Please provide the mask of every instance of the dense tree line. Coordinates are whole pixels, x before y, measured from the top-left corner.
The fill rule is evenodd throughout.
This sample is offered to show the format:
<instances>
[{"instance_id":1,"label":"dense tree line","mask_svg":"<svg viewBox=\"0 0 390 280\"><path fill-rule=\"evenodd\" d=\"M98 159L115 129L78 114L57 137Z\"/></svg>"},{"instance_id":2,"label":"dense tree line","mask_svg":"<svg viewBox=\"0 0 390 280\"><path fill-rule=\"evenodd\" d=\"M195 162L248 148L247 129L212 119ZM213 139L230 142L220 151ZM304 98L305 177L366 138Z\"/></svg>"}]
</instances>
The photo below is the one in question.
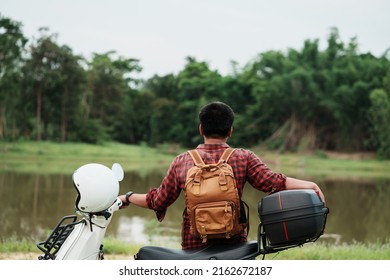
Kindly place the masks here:
<instances>
[{"instance_id":1,"label":"dense tree line","mask_svg":"<svg viewBox=\"0 0 390 280\"><path fill-rule=\"evenodd\" d=\"M28 40L22 32L22 24L0 15L0 139L6 140L29 139L59 141L74 141L94 143L109 140L135 144L145 143L152 146L163 143L176 143L189 148L199 142L196 116L201 106L210 101L219 100L230 104L236 113L234 137L229 141L233 145L248 147L264 143L270 148L285 150L316 149L343 151L375 151L382 157L390 158L390 63L387 50L381 57L359 52L357 39L353 38L347 43L341 42L337 28L331 29L325 50L320 49L318 40L306 40L301 50L269 51L262 53L242 67L233 62L231 74L223 75L209 67L208 63L187 56L185 66L178 74L156 75L146 80L135 79L136 74L143 70L138 59L120 57L115 51L95 55L89 60L74 54L70 47L57 44L57 36L42 28L38 39Z\"/></svg>"}]
</instances>

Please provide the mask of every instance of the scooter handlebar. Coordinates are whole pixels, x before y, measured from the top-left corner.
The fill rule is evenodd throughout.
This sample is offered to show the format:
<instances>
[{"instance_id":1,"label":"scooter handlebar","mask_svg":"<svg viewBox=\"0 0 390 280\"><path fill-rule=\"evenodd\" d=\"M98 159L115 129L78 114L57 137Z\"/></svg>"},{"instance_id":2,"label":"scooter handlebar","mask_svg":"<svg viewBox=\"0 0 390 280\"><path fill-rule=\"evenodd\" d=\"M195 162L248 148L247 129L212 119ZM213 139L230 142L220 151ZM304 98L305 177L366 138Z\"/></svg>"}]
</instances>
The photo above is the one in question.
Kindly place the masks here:
<instances>
[{"instance_id":1,"label":"scooter handlebar","mask_svg":"<svg viewBox=\"0 0 390 280\"><path fill-rule=\"evenodd\" d=\"M121 207L122 206L122 202L120 198L118 197L110 208L112 209L112 212L118 211Z\"/></svg>"}]
</instances>

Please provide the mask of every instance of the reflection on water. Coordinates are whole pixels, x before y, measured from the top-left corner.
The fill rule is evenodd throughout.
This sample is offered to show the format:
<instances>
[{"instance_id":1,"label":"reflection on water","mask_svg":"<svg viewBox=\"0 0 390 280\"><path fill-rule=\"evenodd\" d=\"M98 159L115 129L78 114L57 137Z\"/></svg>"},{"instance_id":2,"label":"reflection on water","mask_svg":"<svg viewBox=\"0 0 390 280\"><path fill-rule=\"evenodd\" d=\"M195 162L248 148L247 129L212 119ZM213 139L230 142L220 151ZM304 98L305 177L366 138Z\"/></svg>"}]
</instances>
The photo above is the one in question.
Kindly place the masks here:
<instances>
[{"instance_id":1,"label":"reflection on water","mask_svg":"<svg viewBox=\"0 0 390 280\"><path fill-rule=\"evenodd\" d=\"M127 242L131 242L139 244L145 244L149 241L145 233L145 226L144 226L146 222L143 218L136 216L134 217L122 217L119 219L117 231L116 232L117 236L120 236L123 241Z\"/></svg>"},{"instance_id":2,"label":"reflection on water","mask_svg":"<svg viewBox=\"0 0 390 280\"><path fill-rule=\"evenodd\" d=\"M74 203L77 194L71 181L71 176L63 175L36 175L12 173L0 173L0 239L12 237L37 241L44 240L62 217L74 213ZM390 225L387 218L390 211L390 180L357 180L353 179L343 180L315 180L322 187L327 199L327 205L330 209L325 234L319 239L333 243L370 242L386 243L389 239ZM124 241L142 244L160 244L180 247L180 233L182 214L184 208L183 195L168 209L165 220L161 223L157 222L153 211L133 206L115 213L106 235L115 237ZM160 184L164 171L146 175L134 173L127 173L121 184L121 194L130 190L144 193L151 187L155 187ZM250 206L250 220L251 226L250 239L256 239L259 220L257 212L257 205L264 194L255 190L248 185L245 189L243 198Z\"/></svg>"}]
</instances>

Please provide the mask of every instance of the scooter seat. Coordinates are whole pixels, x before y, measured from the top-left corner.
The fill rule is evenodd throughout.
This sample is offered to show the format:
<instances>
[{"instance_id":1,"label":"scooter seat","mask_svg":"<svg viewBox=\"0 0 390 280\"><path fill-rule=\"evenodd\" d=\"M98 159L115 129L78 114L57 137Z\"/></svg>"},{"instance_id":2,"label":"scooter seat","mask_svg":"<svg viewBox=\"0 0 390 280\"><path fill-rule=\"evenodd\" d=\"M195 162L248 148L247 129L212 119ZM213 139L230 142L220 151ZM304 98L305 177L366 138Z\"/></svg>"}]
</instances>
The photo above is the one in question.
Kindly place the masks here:
<instances>
[{"instance_id":1,"label":"scooter seat","mask_svg":"<svg viewBox=\"0 0 390 280\"><path fill-rule=\"evenodd\" d=\"M253 259L259 255L259 246L257 241L248 241L248 242L237 244L214 244L204 248L200 249L189 250L175 249L156 246L143 246L133 258L137 260L232 260Z\"/></svg>"}]
</instances>

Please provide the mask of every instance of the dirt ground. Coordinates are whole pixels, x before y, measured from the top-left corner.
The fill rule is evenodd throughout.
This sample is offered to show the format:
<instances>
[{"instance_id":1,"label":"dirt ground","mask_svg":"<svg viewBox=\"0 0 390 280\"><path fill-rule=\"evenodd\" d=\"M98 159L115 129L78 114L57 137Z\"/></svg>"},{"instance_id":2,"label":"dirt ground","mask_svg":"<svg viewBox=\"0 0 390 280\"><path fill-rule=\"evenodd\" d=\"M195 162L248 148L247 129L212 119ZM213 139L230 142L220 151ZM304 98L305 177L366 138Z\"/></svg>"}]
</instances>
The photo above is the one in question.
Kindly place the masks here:
<instances>
[{"instance_id":1,"label":"dirt ground","mask_svg":"<svg viewBox=\"0 0 390 280\"><path fill-rule=\"evenodd\" d=\"M18 252L16 253L0 253L0 260L38 260L39 255L43 255L40 253L36 253L28 252L24 253L22 252ZM104 256L106 260L128 260L133 259L133 255L107 255L107 254Z\"/></svg>"},{"instance_id":2,"label":"dirt ground","mask_svg":"<svg viewBox=\"0 0 390 280\"><path fill-rule=\"evenodd\" d=\"M39 255L41 254L37 253L26 253L19 252L15 253L0 253L0 260L37 260Z\"/></svg>"},{"instance_id":3,"label":"dirt ground","mask_svg":"<svg viewBox=\"0 0 390 280\"><path fill-rule=\"evenodd\" d=\"M327 151L326 154L329 158L333 158L344 159L355 160L374 159L375 157L375 153L371 152L367 152L351 153L347 153L335 152Z\"/></svg>"}]
</instances>

